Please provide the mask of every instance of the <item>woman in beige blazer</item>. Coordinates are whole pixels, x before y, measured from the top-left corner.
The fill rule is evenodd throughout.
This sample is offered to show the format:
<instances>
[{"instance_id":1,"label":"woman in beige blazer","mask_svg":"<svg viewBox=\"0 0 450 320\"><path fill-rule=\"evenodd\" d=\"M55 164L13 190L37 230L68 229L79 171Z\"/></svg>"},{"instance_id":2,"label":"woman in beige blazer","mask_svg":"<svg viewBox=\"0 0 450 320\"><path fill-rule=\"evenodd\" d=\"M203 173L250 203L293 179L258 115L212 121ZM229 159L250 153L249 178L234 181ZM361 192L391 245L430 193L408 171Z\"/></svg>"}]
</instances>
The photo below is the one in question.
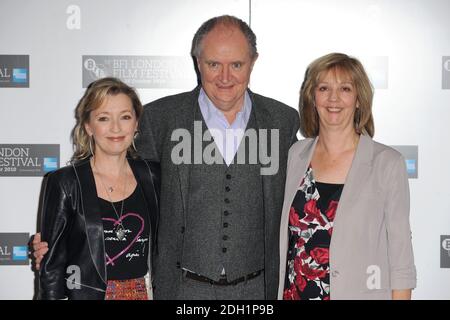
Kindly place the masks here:
<instances>
[{"instance_id":1,"label":"woman in beige blazer","mask_svg":"<svg viewBox=\"0 0 450 320\"><path fill-rule=\"evenodd\" d=\"M316 60L309 66L302 86L300 99L301 133L306 139L298 142L292 146L289 153L285 193L280 232L280 269L278 299L296 299L411 299L411 290L416 287L416 274L413 255L409 217L409 194L408 179L404 160L400 153L389 147L373 141L374 127L372 112L373 89L361 63L356 59L343 54L332 53Z\"/></svg>"}]
</instances>

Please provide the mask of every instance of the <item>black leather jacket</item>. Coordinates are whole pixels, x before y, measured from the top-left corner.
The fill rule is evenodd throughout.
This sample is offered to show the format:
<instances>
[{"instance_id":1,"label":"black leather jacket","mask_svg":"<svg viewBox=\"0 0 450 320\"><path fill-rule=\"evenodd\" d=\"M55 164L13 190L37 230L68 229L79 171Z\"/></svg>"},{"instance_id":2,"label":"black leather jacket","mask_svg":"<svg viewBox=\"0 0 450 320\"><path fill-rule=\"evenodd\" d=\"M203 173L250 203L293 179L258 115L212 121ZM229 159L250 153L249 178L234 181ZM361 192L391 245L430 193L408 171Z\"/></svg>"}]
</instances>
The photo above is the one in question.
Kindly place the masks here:
<instances>
[{"instance_id":1,"label":"black leather jacket","mask_svg":"<svg viewBox=\"0 0 450 320\"><path fill-rule=\"evenodd\" d=\"M42 240L48 242L49 250L41 262L39 299L83 299L104 300L107 283L103 227L101 219L94 178L89 160L84 160L71 166L64 167L49 174L46 178L42 208L41 228ZM157 247L155 243L159 211L159 189L160 181L159 164L147 161L128 158L128 161L136 179L143 191L150 222L150 242L148 258L148 266L151 274L151 257Z\"/></svg>"}]
</instances>

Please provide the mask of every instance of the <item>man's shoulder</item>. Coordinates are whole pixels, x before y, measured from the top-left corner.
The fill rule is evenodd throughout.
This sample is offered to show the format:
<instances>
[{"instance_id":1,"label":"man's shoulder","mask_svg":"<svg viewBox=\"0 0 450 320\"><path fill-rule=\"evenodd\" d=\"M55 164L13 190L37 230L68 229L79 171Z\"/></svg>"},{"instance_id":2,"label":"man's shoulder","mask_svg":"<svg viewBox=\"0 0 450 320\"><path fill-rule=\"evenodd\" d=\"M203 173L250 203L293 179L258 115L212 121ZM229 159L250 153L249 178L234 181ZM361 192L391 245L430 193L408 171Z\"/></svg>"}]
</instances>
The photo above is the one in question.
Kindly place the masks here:
<instances>
[{"instance_id":1,"label":"man's shoulder","mask_svg":"<svg viewBox=\"0 0 450 320\"><path fill-rule=\"evenodd\" d=\"M291 107L284 103L272 98L268 97L262 95L257 93L251 92L250 94L252 98L252 99L256 106L263 107L267 108L272 113L280 115L280 114L285 115L293 116L298 115L298 114L297 110Z\"/></svg>"},{"instance_id":2,"label":"man's shoulder","mask_svg":"<svg viewBox=\"0 0 450 320\"><path fill-rule=\"evenodd\" d=\"M138 158L128 158L128 160L132 163L134 167L138 168L140 170L144 169L144 171L146 171L150 170L151 172L156 171L154 172L159 172L160 170L160 163L158 162L147 159L144 159L140 157L136 157Z\"/></svg>"},{"instance_id":3,"label":"man's shoulder","mask_svg":"<svg viewBox=\"0 0 450 320\"><path fill-rule=\"evenodd\" d=\"M189 91L167 96L158 99L144 105L144 109L146 112L151 111L156 112L160 110L166 112L170 110L176 109L181 107L187 103L184 102L193 102L198 96L198 87L193 90Z\"/></svg>"},{"instance_id":4,"label":"man's shoulder","mask_svg":"<svg viewBox=\"0 0 450 320\"><path fill-rule=\"evenodd\" d=\"M299 126L300 119L299 118L299 114L297 110L279 101L256 93L251 93L252 102L258 112L262 115L264 114L266 118L276 128L290 128L293 130L297 131Z\"/></svg>"},{"instance_id":5,"label":"man's shoulder","mask_svg":"<svg viewBox=\"0 0 450 320\"><path fill-rule=\"evenodd\" d=\"M293 108L282 102L272 98L253 92L250 92L250 96L253 98L254 102L260 104L264 105L268 105L284 110L292 110Z\"/></svg>"}]
</instances>

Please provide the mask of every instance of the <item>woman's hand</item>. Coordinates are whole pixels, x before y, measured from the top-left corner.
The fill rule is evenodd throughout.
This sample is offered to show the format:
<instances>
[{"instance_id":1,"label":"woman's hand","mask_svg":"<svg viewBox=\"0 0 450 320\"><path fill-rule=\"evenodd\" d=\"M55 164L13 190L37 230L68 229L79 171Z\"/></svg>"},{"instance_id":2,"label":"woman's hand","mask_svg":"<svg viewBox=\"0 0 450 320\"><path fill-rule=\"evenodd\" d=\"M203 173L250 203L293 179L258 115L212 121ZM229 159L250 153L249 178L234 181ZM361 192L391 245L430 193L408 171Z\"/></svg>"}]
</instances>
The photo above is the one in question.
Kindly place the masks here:
<instances>
[{"instance_id":1,"label":"woman's hand","mask_svg":"<svg viewBox=\"0 0 450 320\"><path fill-rule=\"evenodd\" d=\"M392 300L411 300L412 289L406 289L404 290L392 290Z\"/></svg>"},{"instance_id":2,"label":"woman's hand","mask_svg":"<svg viewBox=\"0 0 450 320\"><path fill-rule=\"evenodd\" d=\"M40 263L42 260L44 256L48 251L48 243L46 242L42 242L41 239L41 235L40 233L36 233L34 237L32 242L33 250L33 255L35 258L35 266L36 270L40 270Z\"/></svg>"}]
</instances>

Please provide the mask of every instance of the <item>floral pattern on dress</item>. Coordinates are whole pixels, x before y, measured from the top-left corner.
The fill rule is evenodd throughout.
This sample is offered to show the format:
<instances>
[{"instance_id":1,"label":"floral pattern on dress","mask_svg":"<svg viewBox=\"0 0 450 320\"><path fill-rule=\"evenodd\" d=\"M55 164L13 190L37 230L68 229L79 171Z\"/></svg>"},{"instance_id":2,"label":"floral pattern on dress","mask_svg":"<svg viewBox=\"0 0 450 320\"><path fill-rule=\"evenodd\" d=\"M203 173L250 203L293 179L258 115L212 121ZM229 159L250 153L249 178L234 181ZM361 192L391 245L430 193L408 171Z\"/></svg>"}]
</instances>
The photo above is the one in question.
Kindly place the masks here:
<instances>
[{"instance_id":1,"label":"floral pattern on dress","mask_svg":"<svg viewBox=\"0 0 450 320\"><path fill-rule=\"evenodd\" d=\"M321 198L314 178L312 168L309 167L298 189L289 212L289 247L287 259L287 266L283 300L329 300L330 296L329 265L329 249L333 228L333 223L343 185L337 185L337 189L329 199Z\"/></svg>"}]
</instances>

